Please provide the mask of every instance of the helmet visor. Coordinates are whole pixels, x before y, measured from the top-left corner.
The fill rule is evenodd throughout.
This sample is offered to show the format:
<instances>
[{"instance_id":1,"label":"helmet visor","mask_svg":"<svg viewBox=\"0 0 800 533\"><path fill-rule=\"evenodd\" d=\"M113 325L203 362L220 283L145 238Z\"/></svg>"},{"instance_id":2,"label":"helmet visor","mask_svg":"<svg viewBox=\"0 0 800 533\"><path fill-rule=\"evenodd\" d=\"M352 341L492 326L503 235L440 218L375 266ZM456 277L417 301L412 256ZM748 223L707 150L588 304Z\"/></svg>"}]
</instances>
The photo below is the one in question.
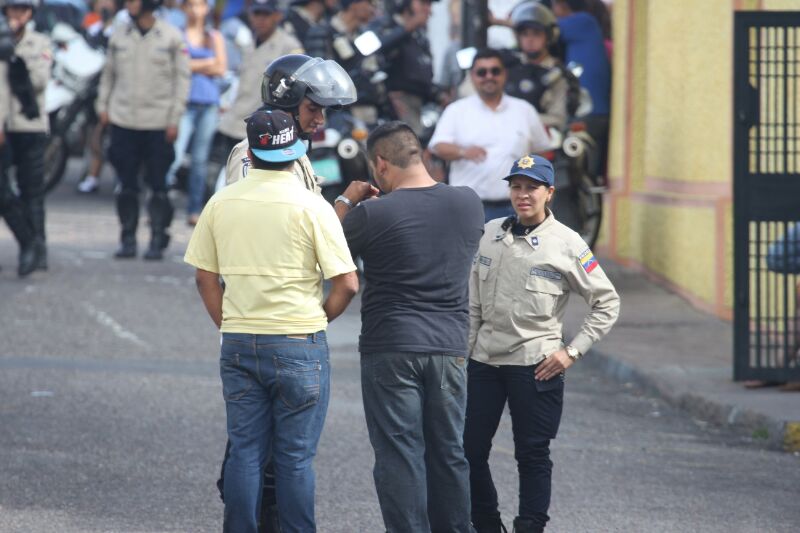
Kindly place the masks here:
<instances>
[{"instance_id":1,"label":"helmet visor","mask_svg":"<svg viewBox=\"0 0 800 533\"><path fill-rule=\"evenodd\" d=\"M294 75L295 81L305 84L308 89L306 96L319 105L326 107L350 105L357 100L357 92L352 80L343 68L333 60L323 60L319 58L315 58L302 66Z\"/></svg>"}]
</instances>

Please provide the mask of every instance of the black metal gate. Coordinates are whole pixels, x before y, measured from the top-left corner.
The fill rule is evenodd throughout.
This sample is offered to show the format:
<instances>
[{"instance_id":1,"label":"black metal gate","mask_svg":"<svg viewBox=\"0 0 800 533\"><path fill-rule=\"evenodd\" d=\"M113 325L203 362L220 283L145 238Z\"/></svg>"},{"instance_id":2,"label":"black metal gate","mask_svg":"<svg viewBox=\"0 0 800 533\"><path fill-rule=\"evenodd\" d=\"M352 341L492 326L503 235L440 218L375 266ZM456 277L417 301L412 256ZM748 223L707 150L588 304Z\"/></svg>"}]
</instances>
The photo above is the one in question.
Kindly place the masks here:
<instances>
[{"instance_id":1,"label":"black metal gate","mask_svg":"<svg viewBox=\"0 0 800 533\"><path fill-rule=\"evenodd\" d=\"M800 210L800 12L737 12L735 16L734 49L734 285L735 292L734 327L734 380L800 381Z\"/></svg>"}]
</instances>

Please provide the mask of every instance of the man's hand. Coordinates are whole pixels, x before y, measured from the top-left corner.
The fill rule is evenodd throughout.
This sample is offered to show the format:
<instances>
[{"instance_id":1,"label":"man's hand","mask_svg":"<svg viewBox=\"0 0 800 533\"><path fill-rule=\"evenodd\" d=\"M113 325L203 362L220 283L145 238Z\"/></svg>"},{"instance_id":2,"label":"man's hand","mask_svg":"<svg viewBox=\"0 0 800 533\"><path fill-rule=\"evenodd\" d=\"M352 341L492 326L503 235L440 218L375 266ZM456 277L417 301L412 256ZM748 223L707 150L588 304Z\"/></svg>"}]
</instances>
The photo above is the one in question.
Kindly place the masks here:
<instances>
[{"instance_id":1,"label":"man's hand","mask_svg":"<svg viewBox=\"0 0 800 533\"><path fill-rule=\"evenodd\" d=\"M5 134L3 130L1 128L0 130L0 147L2 147L4 145L5 141Z\"/></svg>"},{"instance_id":2,"label":"man's hand","mask_svg":"<svg viewBox=\"0 0 800 533\"><path fill-rule=\"evenodd\" d=\"M478 163L483 161L486 159L487 153L485 149L481 147L475 146L471 146L462 150L462 158Z\"/></svg>"},{"instance_id":3,"label":"man's hand","mask_svg":"<svg viewBox=\"0 0 800 533\"><path fill-rule=\"evenodd\" d=\"M107 126L109 123L109 116L107 112L101 112L98 117L99 123L103 126Z\"/></svg>"},{"instance_id":4,"label":"man's hand","mask_svg":"<svg viewBox=\"0 0 800 533\"><path fill-rule=\"evenodd\" d=\"M537 380L546 381L556 376L564 371L572 365L575 361L567 354L566 350L562 349L550 355L542 362L538 366L535 373L535 379Z\"/></svg>"},{"instance_id":5,"label":"man's hand","mask_svg":"<svg viewBox=\"0 0 800 533\"><path fill-rule=\"evenodd\" d=\"M354 181L349 184L347 188L342 194L355 205L367 199L377 196L381 192L375 187L368 182L364 181Z\"/></svg>"},{"instance_id":6,"label":"man's hand","mask_svg":"<svg viewBox=\"0 0 800 533\"><path fill-rule=\"evenodd\" d=\"M165 138L168 143L174 143L177 137L178 133L178 127L170 125L166 129L165 134Z\"/></svg>"}]
</instances>

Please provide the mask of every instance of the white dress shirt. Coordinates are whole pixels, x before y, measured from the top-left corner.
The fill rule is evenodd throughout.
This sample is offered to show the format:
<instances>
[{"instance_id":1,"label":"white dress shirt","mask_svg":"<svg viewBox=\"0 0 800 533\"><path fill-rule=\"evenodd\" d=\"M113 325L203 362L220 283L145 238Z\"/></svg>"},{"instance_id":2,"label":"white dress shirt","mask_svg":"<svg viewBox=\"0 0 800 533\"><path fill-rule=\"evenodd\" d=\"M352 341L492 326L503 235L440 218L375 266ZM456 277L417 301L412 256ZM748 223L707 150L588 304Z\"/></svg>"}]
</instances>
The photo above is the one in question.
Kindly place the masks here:
<instances>
[{"instance_id":1,"label":"white dress shirt","mask_svg":"<svg viewBox=\"0 0 800 533\"><path fill-rule=\"evenodd\" d=\"M508 199L508 183L501 178L507 176L514 162L524 155L545 151L550 146L550 139L534 107L524 100L504 94L497 108L493 109L486 105L477 94L453 102L444 110L429 144L435 152L438 143L452 143L464 148L474 145L485 149L487 154L483 161L475 162L465 159L453 160L450 165L449 184L460 186L469 186L485 201L499 201Z\"/></svg>"}]
</instances>

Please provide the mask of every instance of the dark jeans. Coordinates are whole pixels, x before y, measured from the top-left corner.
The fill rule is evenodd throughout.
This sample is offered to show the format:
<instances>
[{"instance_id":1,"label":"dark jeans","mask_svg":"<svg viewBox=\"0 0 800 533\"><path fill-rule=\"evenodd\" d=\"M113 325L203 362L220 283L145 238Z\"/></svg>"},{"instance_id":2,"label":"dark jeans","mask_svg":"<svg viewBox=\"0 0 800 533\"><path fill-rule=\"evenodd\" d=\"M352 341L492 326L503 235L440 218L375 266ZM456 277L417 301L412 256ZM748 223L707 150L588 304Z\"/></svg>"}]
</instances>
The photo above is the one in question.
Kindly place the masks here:
<instances>
[{"instance_id":1,"label":"dark jeans","mask_svg":"<svg viewBox=\"0 0 800 533\"><path fill-rule=\"evenodd\" d=\"M463 434L466 399L466 366L464 358L434 354L394 352L361 354L362 395L370 441L375 452L374 478L384 523L388 533L468 533L473 531L470 524L469 472L463 449Z\"/></svg>"},{"instance_id":2,"label":"dark jeans","mask_svg":"<svg viewBox=\"0 0 800 533\"><path fill-rule=\"evenodd\" d=\"M586 125L588 134L595 140L597 147L597 156L591 163L589 170L592 176L605 176L607 172L607 162L609 138L609 115L593 115L586 116L583 120Z\"/></svg>"},{"instance_id":3,"label":"dark jeans","mask_svg":"<svg viewBox=\"0 0 800 533\"><path fill-rule=\"evenodd\" d=\"M468 368L468 397L464 441L465 454L469 462L473 522L487 516L499 516L497 495L488 464L491 445L507 400L511 416L515 451L519 475L519 518L533 521L536 526L544 527L549 518L547 513L550 503L552 463L549 457L549 441L556 437L562 413L564 385L563 374L545 382L535 381L534 376L535 366L494 366L470 360Z\"/></svg>"},{"instance_id":4,"label":"dark jeans","mask_svg":"<svg viewBox=\"0 0 800 533\"><path fill-rule=\"evenodd\" d=\"M485 221L488 222L491 220L499 218L507 218L507 217L515 214L512 204L510 201L483 201L483 205L485 217Z\"/></svg>"},{"instance_id":5,"label":"dark jeans","mask_svg":"<svg viewBox=\"0 0 800 533\"><path fill-rule=\"evenodd\" d=\"M230 443L230 456L225 464L224 481L225 512L223 531L229 533L256 533L264 470L267 459L271 454L275 467L277 504L283 533L315 533L314 500L315 480L313 462L327 409L329 396L329 356L325 332L300 337L281 335L223 334L220 369L226 406L228 436Z\"/></svg>"},{"instance_id":6,"label":"dark jeans","mask_svg":"<svg viewBox=\"0 0 800 533\"><path fill-rule=\"evenodd\" d=\"M165 136L165 130L135 130L111 125L110 134L109 159L115 170L121 186L121 192L137 194L140 192L139 176L141 165L145 167L144 180L153 193L167 192L167 174L175 156L172 142L168 143Z\"/></svg>"}]
</instances>

